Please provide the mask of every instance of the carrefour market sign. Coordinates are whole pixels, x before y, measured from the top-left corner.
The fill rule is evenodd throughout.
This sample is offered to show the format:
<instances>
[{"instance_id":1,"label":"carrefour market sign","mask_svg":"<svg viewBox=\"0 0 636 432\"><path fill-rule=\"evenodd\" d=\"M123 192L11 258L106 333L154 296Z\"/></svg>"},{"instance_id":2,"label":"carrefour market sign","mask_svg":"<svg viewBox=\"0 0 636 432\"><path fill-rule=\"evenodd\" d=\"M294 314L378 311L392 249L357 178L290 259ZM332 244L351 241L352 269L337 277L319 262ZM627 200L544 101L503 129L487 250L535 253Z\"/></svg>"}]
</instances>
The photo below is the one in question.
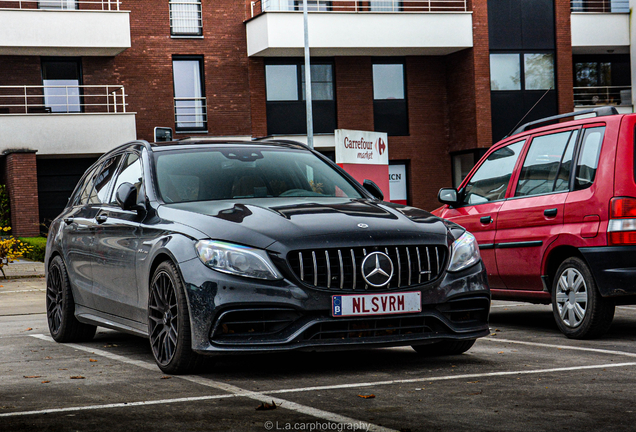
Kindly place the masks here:
<instances>
[{"instance_id":1,"label":"carrefour market sign","mask_svg":"<svg viewBox=\"0 0 636 432\"><path fill-rule=\"evenodd\" d=\"M388 165L389 160L387 143L388 139L386 133L337 129L335 132L335 152L337 164L359 164Z\"/></svg>"}]
</instances>

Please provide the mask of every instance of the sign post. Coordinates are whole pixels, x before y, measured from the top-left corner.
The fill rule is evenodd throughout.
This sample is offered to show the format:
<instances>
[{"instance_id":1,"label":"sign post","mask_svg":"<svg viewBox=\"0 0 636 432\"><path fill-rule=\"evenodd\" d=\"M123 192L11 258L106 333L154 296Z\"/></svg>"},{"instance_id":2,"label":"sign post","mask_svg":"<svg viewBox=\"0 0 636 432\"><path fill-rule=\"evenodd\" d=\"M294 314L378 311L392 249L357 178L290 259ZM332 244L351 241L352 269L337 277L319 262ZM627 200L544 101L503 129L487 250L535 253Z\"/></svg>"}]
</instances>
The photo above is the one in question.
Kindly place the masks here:
<instances>
[{"instance_id":1,"label":"sign post","mask_svg":"<svg viewBox=\"0 0 636 432\"><path fill-rule=\"evenodd\" d=\"M388 137L386 133L339 129L335 131L335 151L336 163L362 184L365 179L373 181L383 192L385 201L390 201L388 142Z\"/></svg>"}]
</instances>

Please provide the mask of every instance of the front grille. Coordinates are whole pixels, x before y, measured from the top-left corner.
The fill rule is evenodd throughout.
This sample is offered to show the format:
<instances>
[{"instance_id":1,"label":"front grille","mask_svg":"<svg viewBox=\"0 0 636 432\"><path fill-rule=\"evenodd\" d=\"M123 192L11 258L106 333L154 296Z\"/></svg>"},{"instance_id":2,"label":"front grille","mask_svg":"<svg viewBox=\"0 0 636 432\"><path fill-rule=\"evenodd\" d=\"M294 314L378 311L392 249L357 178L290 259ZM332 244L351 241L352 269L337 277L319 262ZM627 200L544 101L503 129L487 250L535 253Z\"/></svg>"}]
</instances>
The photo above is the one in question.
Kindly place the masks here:
<instances>
[{"instance_id":1,"label":"front grille","mask_svg":"<svg viewBox=\"0 0 636 432\"><path fill-rule=\"evenodd\" d=\"M304 283L313 287L336 291L355 290L382 290L402 288L433 281L439 277L445 267L446 253L446 247L440 246L391 246L389 247L372 247L340 248L293 251L288 254L287 260L296 277ZM388 285L378 288L367 285L362 276L361 265L365 256L376 251L383 252L389 256L393 262L394 268L394 273Z\"/></svg>"},{"instance_id":2,"label":"front grille","mask_svg":"<svg viewBox=\"0 0 636 432\"><path fill-rule=\"evenodd\" d=\"M259 339L268 337L279 333L300 317L299 313L293 309L281 308L263 308L261 309L248 309L232 310L222 313L218 319L211 333L211 338L217 342L249 338L250 339Z\"/></svg>"},{"instance_id":3,"label":"front grille","mask_svg":"<svg viewBox=\"0 0 636 432\"><path fill-rule=\"evenodd\" d=\"M309 328L305 333L305 338L311 340L329 340L333 339L342 340L346 340L364 338L380 338L385 337L432 333L435 331L434 327L438 327L438 320L433 317L416 316L418 317L407 317L395 318L391 317L369 318L353 320L341 320L318 323Z\"/></svg>"}]
</instances>

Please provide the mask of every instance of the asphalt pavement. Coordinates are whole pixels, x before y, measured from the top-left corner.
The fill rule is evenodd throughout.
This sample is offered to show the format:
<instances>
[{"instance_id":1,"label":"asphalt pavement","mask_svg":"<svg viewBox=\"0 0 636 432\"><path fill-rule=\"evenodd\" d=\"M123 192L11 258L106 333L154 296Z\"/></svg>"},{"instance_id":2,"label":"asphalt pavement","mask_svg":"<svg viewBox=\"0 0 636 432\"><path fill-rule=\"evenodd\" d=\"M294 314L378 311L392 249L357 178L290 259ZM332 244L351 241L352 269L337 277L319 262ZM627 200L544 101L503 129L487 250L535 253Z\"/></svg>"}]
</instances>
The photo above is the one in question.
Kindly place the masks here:
<instances>
[{"instance_id":1,"label":"asphalt pavement","mask_svg":"<svg viewBox=\"0 0 636 432\"><path fill-rule=\"evenodd\" d=\"M387 431L627 431L636 430L636 307L619 307L610 332L600 340L574 341L563 337L557 329L548 306L494 301L491 317L491 336L479 340L471 350L457 357L421 358L411 348L372 349L339 353L300 353L223 357L198 375L166 376L155 365L146 339L99 328L94 341L78 344L57 344L49 337L45 312L45 282L41 276L0 280L0 431L110 431L115 430L170 431L366 430Z\"/></svg>"}]
</instances>

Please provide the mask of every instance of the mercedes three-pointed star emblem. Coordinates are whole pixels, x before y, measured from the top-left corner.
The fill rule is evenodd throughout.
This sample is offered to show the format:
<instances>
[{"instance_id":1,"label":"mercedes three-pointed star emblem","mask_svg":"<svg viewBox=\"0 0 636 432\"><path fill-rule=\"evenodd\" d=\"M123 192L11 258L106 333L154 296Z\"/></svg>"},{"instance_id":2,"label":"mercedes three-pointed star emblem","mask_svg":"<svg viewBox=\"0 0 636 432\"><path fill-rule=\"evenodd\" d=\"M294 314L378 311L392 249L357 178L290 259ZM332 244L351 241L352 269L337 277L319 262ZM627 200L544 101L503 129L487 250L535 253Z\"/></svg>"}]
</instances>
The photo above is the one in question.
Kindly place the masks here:
<instances>
[{"instance_id":1,"label":"mercedes three-pointed star emblem","mask_svg":"<svg viewBox=\"0 0 636 432\"><path fill-rule=\"evenodd\" d=\"M380 252L373 252L365 257L362 263L362 275L367 284L373 287L382 287L388 284L393 275L394 269L392 261L390 257L384 253Z\"/></svg>"}]
</instances>

